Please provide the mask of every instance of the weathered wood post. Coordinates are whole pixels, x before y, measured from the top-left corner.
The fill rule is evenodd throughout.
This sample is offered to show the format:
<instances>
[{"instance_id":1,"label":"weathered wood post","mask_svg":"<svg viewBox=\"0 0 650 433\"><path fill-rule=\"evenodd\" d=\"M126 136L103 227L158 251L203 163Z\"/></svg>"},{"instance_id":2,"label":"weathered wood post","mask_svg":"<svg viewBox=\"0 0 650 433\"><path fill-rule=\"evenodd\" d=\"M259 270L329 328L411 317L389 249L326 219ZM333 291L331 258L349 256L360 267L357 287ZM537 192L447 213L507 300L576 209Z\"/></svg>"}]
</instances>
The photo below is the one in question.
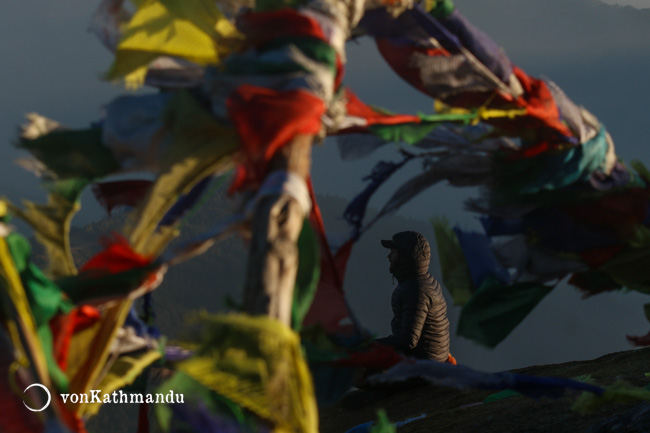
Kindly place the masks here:
<instances>
[{"instance_id":1,"label":"weathered wood post","mask_svg":"<svg viewBox=\"0 0 650 433\"><path fill-rule=\"evenodd\" d=\"M244 290L244 311L249 314L270 316L291 327L292 300L298 265L298 252L297 241L306 215L304 207L293 195L280 193L263 197L257 202L252 222L252 230ZM306 182L310 173L312 144L314 136L310 134L299 134L294 137L292 141L278 150L271 163L270 173L277 171L293 172Z\"/></svg>"}]
</instances>

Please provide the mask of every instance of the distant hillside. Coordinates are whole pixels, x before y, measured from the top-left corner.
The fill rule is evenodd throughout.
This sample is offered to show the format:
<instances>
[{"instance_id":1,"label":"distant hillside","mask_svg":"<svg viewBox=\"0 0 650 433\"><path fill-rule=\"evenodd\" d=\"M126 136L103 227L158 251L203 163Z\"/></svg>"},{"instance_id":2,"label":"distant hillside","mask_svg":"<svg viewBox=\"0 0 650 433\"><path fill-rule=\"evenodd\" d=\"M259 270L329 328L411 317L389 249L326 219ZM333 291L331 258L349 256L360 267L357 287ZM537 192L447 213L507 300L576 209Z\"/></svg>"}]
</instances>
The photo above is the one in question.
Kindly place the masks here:
<instances>
[{"instance_id":1,"label":"distant hillside","mask_svg":"<svg viewBox=\"0 0 650 433\"><path fill-rule=\"evenodd\" d=\"M619 302L621 298L629 299L634 295L618 293L599 297L596 303L582 301L574 290L559 286L555 292L494 351L489 351L461 338L452 338L452 352L461 363L485 371L504 370L524 366L590 358L627 347L624 324L638 333L647 329L642 312L642 303L638 301L638 309L631 310ZM220 311L226 308L225 297L230 296L236 301L240 301L240 289L243 282L247 247L236 237L216 245L205 254L170 269L162 285L153 294L156 324L164 334L173 339L181 336L185 315L196 310ZM429 223L392 215L377 223L355 246L349 264L345 282L345 290L352 309L365 327L380 336L388 334L391 319L390 298L394 285L388 269L387 250L380 246L379 240L403 230L419 231L429 238L434 248L431 269L435 277L440 275L432 227ZM72 241L77 257L85 259L99 249L98 238L122 227L124 215L119 215L72 231ZM184 226L181 240L198 234L228 215L232 202L220 191L206 203ZM134 428L135 417L124 418L121 414L136 408L122 408L119 415L112 409L103 410L92 424L92 433L131 433ZM329 235L346 235L349 229L340 217L347 202L340 198L325 195L318 198ZM373 411L339 416L348 424L374 419ZM432 406L438 394L452 398L445 392L432 390L424 393L426 399L414 399ZM460 309L449 304L449 317L454 334ZM392 420L397 421L412 413L388 413ZM121 429L109 421L116 416L124 422ZM455 396L449 403L475 399ZM324 422L332 417L333 412L324 412ZM402 407L409 406L406 396L402 396ZM324 423L324 431L345 431L329 429ZM458 410L458 416L461 421L464 412ZM535 410L535 406L524 406L528 409ZM537 374L535 369L527 372Z\"/></svg>"},{"instance_id":2,"label":"distant hillside","mask_svg":"<svg viewBox=\"0 0 650 433\"><path fill-rule=\"evenodd\" d=\"M363 423L376 420L376 410L385 409L390 422L397 422L427 414L424 418L405 425L397 429L397 433L493 433L516 432L539 433L573 433L577 432L600 433L621 432L646 433L650 425L650 403L641 403L637 400L622 404L610 404L585 415L570 410L578 395L569 392L559 399L534 399L522 396L514 396L491 402L483 402L486 398L498 391L480 390L461 392L445 388L425 386L408 391L398 392L382 400L358 409L346 409L342 404L320 411L320 433L343 433L352 428ZM639 387L650 387L650 378L646 377L650 360L650 348L641 350L614 353L589 361L537 366L516 370L517 373L537 376L573 378L587 376L600 385L610 385L620 379Z\"/></svg>"},{"instance_id":3,"label":"distant hillside","mask_svg":"<svg viewBox=\"0 0 650 433\"><path fill-rule=\"evenodd\" d=\"M595 358L606 353L630 349L624 335L643 335L649 327L643 313L643 304L648 302L647 296L637 293L610 293L597 296L585 301L574 288L560 285L494 350L487 350L466 339L452 337L451 350L461 363L481 370L497 371L537 364L546 364ZM234 237L212 247L207 253L170 268L162 285L153 294L156 323L162 333L178 339L186 313L197 310L222 311L226 308L225 299L229 295L235 302L240 302L246 262L247 248L241 239ZM414 220L397 214L383 218L355 244L348 266L344 287L350 305L362 325L380 337L390 333L391 310L390 297L396 284L388 270L387 250L378 242L404 229L422 232L432 243L431 273L437 278L441 277L432 225L426 220ZM228 216L233 203L220 191L190 218L182 229L181 241L197 235ZM119 215L72 231L72 242L76 256L84 260L98 250L100 237L120 229L124 221L124 215ZM348 201L331 195L320 195L319 202L329 236L347 237L350 227L340 218ZM460 308L452 305L450 296L445 291L452 334L456 332ZM424 219L435 215L422 213Z\"/></svg>"}]
</instances>

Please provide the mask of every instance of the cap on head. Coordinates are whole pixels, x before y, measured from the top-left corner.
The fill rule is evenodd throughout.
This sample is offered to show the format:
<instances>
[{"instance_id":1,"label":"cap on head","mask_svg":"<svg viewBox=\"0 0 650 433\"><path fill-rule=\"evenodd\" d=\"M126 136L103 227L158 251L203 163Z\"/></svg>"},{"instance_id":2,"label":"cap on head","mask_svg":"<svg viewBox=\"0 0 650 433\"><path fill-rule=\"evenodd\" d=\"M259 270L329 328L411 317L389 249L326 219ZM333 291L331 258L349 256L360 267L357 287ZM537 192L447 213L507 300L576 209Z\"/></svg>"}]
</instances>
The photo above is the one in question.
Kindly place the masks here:
<instances>
[{"instance_id":1,"label":"cap on head","mask_svg":"<svg viewBox=\"0 0 650 433\"><path fill-rule=\"evenodd\" d=\"M381 246L388 248L395 249L399 256L399 266L396 270L392 271L399 280L406 279L419 274L427 273L429 268L431 253L430 246L426 238L420 233L413 231L405 231L394 234L391 240L381 240Z\"/></svg>"}]
</instances>

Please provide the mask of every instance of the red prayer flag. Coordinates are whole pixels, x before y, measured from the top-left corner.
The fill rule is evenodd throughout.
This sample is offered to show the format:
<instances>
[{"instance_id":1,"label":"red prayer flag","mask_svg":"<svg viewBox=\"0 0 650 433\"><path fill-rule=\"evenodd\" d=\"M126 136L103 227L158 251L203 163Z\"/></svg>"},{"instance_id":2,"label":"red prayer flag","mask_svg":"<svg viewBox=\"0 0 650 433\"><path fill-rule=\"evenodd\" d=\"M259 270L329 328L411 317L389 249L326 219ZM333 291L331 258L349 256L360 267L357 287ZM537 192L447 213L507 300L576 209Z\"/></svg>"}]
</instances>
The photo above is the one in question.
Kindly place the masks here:
<instances>
[{"instance_id":1,"label":"red prayer flag","mask_svg":"<svg viewBox=\"0 0 650 433\"><path fill-rule=\"evenodd\" d=\"M67 364L71 339L74 334L83 330L91 326L101 318L101 314L97 308L87 305L83 305L73 309L69 314L60 314L54 317L50 322L50 328L52 332L53 338L54 355L58 365L63 371L67 371Z\"/></svg>"},{"instance_id":2,"label":"red prayer flag","mask_svg":"<svg viewBox=\"0 0 650 433\"><path fill-rule=\"evenodd\" d=\"M336 254L332 254L325 232L322 216L316 200L311 180L308 184L313 205L310 217L310 222L318 236L321 254L320 271L320 277L317 289L310 309L303 320L303 326L320 325L329 333L339 333L349 331L351 326L353 327L352 314L345 300L343 289L343 285L346 267L354 243L354 239L349 240L339 248ZM347 325L341 324L348 317L351 323Z\"/></svg>"},{"instance_id":3,"label":"red prayer flag","mask_svg":"<svg viewBox=\"0 0 650 433\"><path fill-rule=\"evenodd\" d=\"M230 189L231 193L244 187L255 187L260 185L268 173L268 164L278 149L292 140L298 134L317 134L321 128L321 118L325 111L325 104L321 99L304 90L279 91L258 86L242 85L236 89L227 101L230 118L238 132L245 159Z\"/></svg>"},{"instance_id":4,"label":"red prayer flag","mask_svg":"<svg viewBox=\"0 0 650 433\"><path fill-rule=\"evenodd\" d=\"M352 91L346 88L346 108L348 116L361 117L367 121L367 126L378 124L383 125L394 125L406 123L420 123L421 119L417 115L394 114L390 114L379 111L376 110L362 102Z\"/></svg>"},{"instance_id":5,"label":"red prayer flag","mask_svg":"<svg viewBox=\"0 0 650 433\"><path fill-rule=\"evenodd\" d=\"M334 362L338 366L361 366L370 369L385 370L395 365L404 359L393 347L374 342L373 342L367 351L352 353L346 358Z\"/></svg>"},{"instance_id":6,"label":"red prayer flag","mask_svg":"<svg viewBox=\"0 0 650 433\"><path fill-rule=\"evenodd\" d=\"M627 336L628 341L629 341L636 346L650 346L650 332L644 336Z\"/></svg>"},{"instance_id":7,"label":"red prayer flag","mask_svg":"<svg viewBox=\"0 0 650 433\"><path fill-rule=\"evenodd\" d=\"M119 181L96 183L92 186L93 193L100 205L105 208L109 216L114 208L122 206L134 207L141 203L148 192L153 182L148 180L126 180Z\"/></svg>"},{"instance_id":8,"label":"red prayer flag","mask_svg":"<svg viewBox=\"0 0 650 433\"><path fill-rule=\"evenodd\" d=\"M295 9L291 8L286 8L278 10L246 13L238 18L238 26L239 30L246 34L246 41L256 46L260 46L279 38L296 37L312 37L327 42L329 42L323 31L319 22L315 19L301 13Z\"/></svg>"},{"instance_id":9,"label":"red prayer flag","mask_svg":"<svg viewBox=\"0 0 650 433\"><path fill-rule=\"evenodd\" d=\"M126 239L122 236L114 233L112 238L104 239L105 249L88 260L80 269L80 273L91 271L108 274L114 274L132 269L146 266L152 263L153 259L152 257L142 255L134 251Z\"/></svg>"}]
</instances>

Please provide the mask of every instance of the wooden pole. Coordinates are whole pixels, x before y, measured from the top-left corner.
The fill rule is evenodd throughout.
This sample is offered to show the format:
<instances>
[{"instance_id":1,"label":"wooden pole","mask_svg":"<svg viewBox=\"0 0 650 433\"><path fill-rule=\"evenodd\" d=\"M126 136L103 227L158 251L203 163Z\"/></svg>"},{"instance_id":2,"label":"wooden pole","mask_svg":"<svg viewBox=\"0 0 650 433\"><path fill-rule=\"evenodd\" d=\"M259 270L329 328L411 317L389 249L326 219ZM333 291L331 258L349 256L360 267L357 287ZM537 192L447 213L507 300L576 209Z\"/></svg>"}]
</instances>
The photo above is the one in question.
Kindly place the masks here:
<instances>
[{"instance_id":1,"label":"wooden pole","mask_svg":"<svg viewBox=\"0 0 650 433\"><path fill-rule=\"evenodd\" d=\"M291 313L294 288L298 264L298 254L297 241L305 216L303 208L295 198L286 193L261 198L255 208L252 223L252 231L244 292L244 312L254 315L266 315L276 319L291 327ZM296 136L291 142L279 149L271 163L271 171L288 171L297 174L306 181L310 172L313 135L302 134Z\"/></svg>"}]
</instances>

